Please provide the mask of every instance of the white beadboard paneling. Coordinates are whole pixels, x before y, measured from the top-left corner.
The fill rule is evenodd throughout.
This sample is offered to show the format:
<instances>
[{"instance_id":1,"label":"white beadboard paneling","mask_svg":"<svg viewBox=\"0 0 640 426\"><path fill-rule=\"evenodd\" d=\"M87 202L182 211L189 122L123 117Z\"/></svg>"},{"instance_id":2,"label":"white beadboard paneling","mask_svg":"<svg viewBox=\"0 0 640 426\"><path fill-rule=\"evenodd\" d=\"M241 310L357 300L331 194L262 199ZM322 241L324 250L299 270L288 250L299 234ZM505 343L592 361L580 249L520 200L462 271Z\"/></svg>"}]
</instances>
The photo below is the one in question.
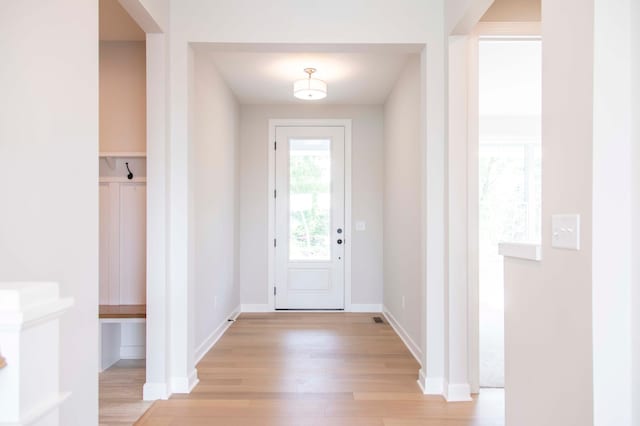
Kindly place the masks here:
<instances>
[{"instance_id":1,"label":"white beadboard paneling","mask_svg":"<svg viewBox=\"0 0 640 426\"><path fill-rule=\"evenodd\" d=\"M144 304L146 300L146 191L146 185L142 183L121 183L120 188L120 210L119 249L120 304Z\"/></svg>"},{"instance_id":2,"label":"white beadboard paneling","mask_svg":"<svg viewBox=\"0 0 640 426\"><path fill-rule=\"evenodd\" d=\"M139 181L109 181L99 183L100 203L100 263L99 267L100 291L100 304L146 304L146 183Z\"/></svg>"},{"instance_id":3,"label":"white beadboard paneling","mask_svg":"<svg viewBox=\"0 0 640 426\"><path fill-rule=\"evenodd\" d=\"M110 242L111 238L110 191L109 183L99 184L99 304L110 304L110 294L109 290L110 280L110 254L111 246Z\"/></svg>"}]
</instances>

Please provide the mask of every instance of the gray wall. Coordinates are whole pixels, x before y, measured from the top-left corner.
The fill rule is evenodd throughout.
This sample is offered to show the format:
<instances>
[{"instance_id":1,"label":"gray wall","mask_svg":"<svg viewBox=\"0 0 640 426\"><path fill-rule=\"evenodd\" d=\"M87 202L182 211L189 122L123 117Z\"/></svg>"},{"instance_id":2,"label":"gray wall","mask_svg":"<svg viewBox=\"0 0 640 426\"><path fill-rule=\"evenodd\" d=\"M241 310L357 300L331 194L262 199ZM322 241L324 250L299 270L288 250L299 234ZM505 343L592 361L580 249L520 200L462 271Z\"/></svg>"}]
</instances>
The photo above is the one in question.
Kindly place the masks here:
<instances>
[{"instance_id":1,"label":"gray wall","mask_svg":"<svg viewBox=\"0 0 640 426\"><path fill-rule=\"evenodd\" d=\"M266 304L268 300L267 286L268 190L268 150L270 146L268 135L268 120L292 118L352 118L352 221L366 221L366 231L353 231L352 254L352 304L381 304L383 276L382 267L383 135L383 106L271 105L242 105L240 115L240 232L239 237L240 261L239 274L242 304Z\"/></svg>"},{"instance_id":2,"label":"gray wall","mask_svg":"<svg viewBox=\"0 0 640 426\"><path fill-rule=\"evenodd\" d=\"M593 425L592 291L592 198L593 84L593 6L578 0L548 0L543 4L542 31L543 41L542 66L542 261L534 262L505 258L505 352L506 424L527 426L542 425ZM551 214L576 213L581 215L581 251L555 249L551 247ZM567 10L581 10L580 14L567 15Z\"/></svg>"},{"instance_id":3,"label":"gray wall","mask_svg":"<svg viewBox=\"0 0 640 426\"><path fill-rule=\"evenodd\" d=\"M385 163L384 200L384 304L386 309L395 319L417 345L421 346L422 288L423 253L421 244L422 228L422 172L420 122L420 65L418 57L413 57L408 62L399 78L384 107L385 121L384 152ZM404 296L404 308L402 301Z\"/></svg>"},{"instance_id":4,"label":"gray wall","mask_svg":"<svg viewBox=\"0 0 640 426\"><path fill-rule=\"evenodd\" d=\"M194 83L191 98L193 111L192 132L192 142L190 146L190 222L189 234L191 255L190 278L194 284L195 323L194 338L194 348L196 356L200 355L199 349L205 349L211 335L221 324L225 323L230 313L239 306L239 295L236 272L237 184L237 164L239 107L234 95L220 76L217 70L205 54L196 53L194 59Z\"/></svg>"}]
</instances>

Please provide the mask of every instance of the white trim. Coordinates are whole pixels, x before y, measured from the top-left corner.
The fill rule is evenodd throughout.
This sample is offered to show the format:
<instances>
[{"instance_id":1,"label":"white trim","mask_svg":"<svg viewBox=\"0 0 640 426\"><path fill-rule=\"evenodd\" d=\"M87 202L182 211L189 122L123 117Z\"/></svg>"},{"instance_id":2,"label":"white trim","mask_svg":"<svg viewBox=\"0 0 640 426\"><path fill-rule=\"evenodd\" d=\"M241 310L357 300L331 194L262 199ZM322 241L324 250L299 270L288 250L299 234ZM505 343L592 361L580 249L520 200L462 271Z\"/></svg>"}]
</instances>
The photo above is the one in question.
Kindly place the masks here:
<instances>
[{"instance_id":1,"label":"white trim","mask_svg":"<svg viewBox=\"0 0 640 426\"><path fill-rule=\"evenodd\" d=\"M467 118L468 122L467 157L468 172L467 177L467 194L468 226L467 230L468 246L467 260L468 294L468 359L469 363L468 370L470 384L472 393L478 393L480 389L479 384L479 192L478 188L479 174L478 156L479 152L479 65L478 61L479 45L479 39L477 32L469 36L468 100L467 105L468 111Z\"/></svg>"},{"instance_id":2,"label":"white trim","mask_svg":"<svg viewBox=\"0 0 640 426\"><path fill-rule=\"evenodd\" d=\"M253 312L254 313L258 312L267 313L281 313L285 314L290 313L341 313L348 311L341 309L299 309L301 310L293 309L287 309L273 310L270 308L267 305L254 305L259 307L263 306L267 306L265 310L243 311L243 313L249 313Z\"/></svg>"},{"instance_id":3,"label":"white trim","mask_svg":"<svg viewBox=\"0 0 640 426\"><path fill-rule=\"evenodd\" d=\"M275 311L275 298L273 292L275 277L275 260L273 242L275 235L275 201L272 195L275 188L275 151L272 146L276 139L276 127L296 127L303 126L326 127L344 127L345 134L345 234L344 295L344 311L351 311L351 287L352 255L351 251L352 233L352 119L269 119L268 159L268 232L267 246L268 254L268 267L267 290L269 311Z\"/></svg>"},{"instance_id":4,"label":"white trim","mask_svg":"<svg viewBox=\"0 0 640 426\"><path fill-rule=\"evenodd\" d=\"M135 360L145 359L146 355L145 345L120 345L120 359L124 359Z\"/></svg>"},{"instance_id":5,"label":"white trim","mask_svg":"<svg viewBox=\"0 0 640 426\"><path fill-rule=\"evenodd\" d=\"M191 393L192 389L200 382L197 375L197 371L195 367L187 377L172 377L170 381L171 389L172 393L185 394Z\"/></svg>"},{"instance_id":6,"label":"white trim","mask_svg":"<svg viewBox=\"0 0 640 426\"><path fill-rule=\"evenodd\" d=\"M107 361L104 365L101 365L98 371L100 372L98 373L102 373L104 372L116 364L120 359L121 358L115 358L112 360ZM101 363L103 360L103 358L101 358Z\"/></svg>"},{"instance_id":7,"label":"white trim","mask_svg":"<svg viewBox=\"0 0 640 426\"><path fill-rule=\"evenodd\" d=\"M437 395L444 396L444 391L447 385L446 379L442 377L426 377L421 369L419 376L422 381L421 386L422 390L425 395Z\"/></svg>"},{"instance_id":8,"label":"white trim","mask_svg":"<svg viewBox=\"0 0 640 426\"><path fill-rule=\"evenodd\" d=\"M19 426L28 425L32 424L46 416L54 410L59 409L60 405L72 394L68 392L53 394L51 397L32 408L25 414L21 415L17 423L2 423L8 426L12 425Z\"/></svg>"},{"instance_id":9,"label":"white trim","mask_svg":"<svg viewBox=\"0 0 640 426\"><path fill-rule=\"evenodd\" d=\"M352 225L352 120L336 120L343 123L345 135L345 155L344 159L345 177L345 221L344 225L345 229L345 239L346 243L344 248L345 252L345 261L344 272L345 286L344 290L345 310L351 310L352 300L352 244L353 240Z\"/></svg>"},{"instance_id":10,"label":"white trim","mask_svg":"<svg viewBox=\"0 0 640 426\"><path fill-rule=\"evenodd\" d=\"M469 384L447 384L444 396L447 402L463 402L472 401L471 394L471 389Z\"/></svg>"},{"instance_id":11,"label":"white trim","mask_svg":"<svg viewBox=\"0 0 640 426\"><path fill-rule=\"evenodd\" d=\"M269 312L273 311L273 310L269 304L242 304L241 307L241 312L246 313L256 313Z\"/></svg>"},{"instance_id":12,"label":"white trim","mask_svg":"<svg viewBox=\"0 0 640 426\"><path fill-rule=\"evenodd\" d=\"M160 399L165 400L169 398L168 387L166 383L145 383L143 387L143 400L147 401L151 401Z\"/></svg>"},{"instance_id":13,"label":"white trim","mask_svg":"<svg viewBox=\"0 0 640 426\"><path fill-rule=\"evenodd\" d=\"M211 349L233 323L233 321L229 321L229 319L235 320L240 314L241 310L241 306L240 305L235 308L232 311L216 329L207 337L203 343L199 345L195 352L194 357L197 365L201 360Z\"/></svg>"},{"instance_id":14,"label":"white trim","mask_svg":"<svg viewBox=\"0 0 640 426\"><path fill-rule=\"evenodd\" d=\"M350 312L371 313L382 313L383 311L383 305L381 304L351 304L351 307Z\"/></svg>"},{"instance_id":15,"label":"white trim","mask_svg":"<svg viewBox=\"0 0 640 426\"><path fill-rule=\"evenodd\" d=\"M400 324L395 318L388 308L383 307L383 314L393 329L403 342L417 362L422 366L422 352L420 348L413 340Z\"/></svg>"},{"instance_id":16,"label":"white trim","mask_svg":"<svg viewBox=\"0 0 640 426\"><path fill-rule=\"evenodd\" d=\"M528 243L506 242L500 242L498 246L499 254L506 257L514 258L537 261L541 261L541 245L537 243Z\"/></svg>"},{"instance_id":17,"label":"white trim","mask_svg":"<svg viewBox=\"0 0 640 426\"><path fill-rule=\"evenodd\" d=\"M75 303L73 298L61 298L34 305L28 306L21 311L6 311L0 312L0 331L17 331L24 330L54 319L58 318Z\"/></svg>"},{"instance_id":18,"label":"white trim","mask_svg":"<svg viewBox=\"0 0 640 426\"><path fill-rule=\"evenodd\" d=\"M421 368L418 373L418 378L417 382L423 394L426 394L425 389L426 381L426 377L423 369Z\"/></svg>"}]
</instances>

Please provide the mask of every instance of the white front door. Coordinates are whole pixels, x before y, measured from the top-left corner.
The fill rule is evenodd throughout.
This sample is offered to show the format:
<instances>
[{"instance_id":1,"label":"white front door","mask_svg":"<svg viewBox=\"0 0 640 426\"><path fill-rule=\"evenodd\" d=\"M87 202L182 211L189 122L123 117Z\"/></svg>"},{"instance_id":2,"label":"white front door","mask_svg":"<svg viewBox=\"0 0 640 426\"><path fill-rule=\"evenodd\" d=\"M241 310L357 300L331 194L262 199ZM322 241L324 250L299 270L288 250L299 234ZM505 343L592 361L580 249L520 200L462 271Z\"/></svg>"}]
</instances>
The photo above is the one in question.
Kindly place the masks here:
<instances>
[{"instance_id":1,"label":"white front door","mask_svg":"<svg viewBox=\"0 0 640 426\"><path fill-rule=\"evenodd\" d=\"M341 126L331 127L276 127L275 207L275 309L344 309L345 303L344 299L345 209L345 128Z\"/></svg>"}]
</instances>

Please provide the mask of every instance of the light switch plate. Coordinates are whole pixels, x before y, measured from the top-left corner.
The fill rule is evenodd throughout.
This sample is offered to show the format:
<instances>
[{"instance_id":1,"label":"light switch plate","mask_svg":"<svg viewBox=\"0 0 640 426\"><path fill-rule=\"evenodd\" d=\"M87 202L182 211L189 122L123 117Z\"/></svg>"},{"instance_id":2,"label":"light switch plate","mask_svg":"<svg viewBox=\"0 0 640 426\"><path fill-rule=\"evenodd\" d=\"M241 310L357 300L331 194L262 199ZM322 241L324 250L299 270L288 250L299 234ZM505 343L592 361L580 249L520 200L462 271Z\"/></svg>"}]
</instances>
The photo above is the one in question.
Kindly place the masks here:
<instances>
[{"instance_id":1,"label":"light switch plate","mask_svg":"<svg viewBox=\"0 0 640 426\"><path fill-rule=\"evenodd\" d=\"M558 215L552 215L552 247L557 248L576 250L580 250L580 215L576 214L562 214Z\"/></svg>"},{"instance_id":2,"label":"light switch plate","mask_svg":"<svg viewBox=\"0 0 640 426\"><path fill-rule=\"evenodd\" d=\"M363 221L356 221L355 226L356 231L365 231L366 229L366 223Z\"/></svg>"}]
</instances>

